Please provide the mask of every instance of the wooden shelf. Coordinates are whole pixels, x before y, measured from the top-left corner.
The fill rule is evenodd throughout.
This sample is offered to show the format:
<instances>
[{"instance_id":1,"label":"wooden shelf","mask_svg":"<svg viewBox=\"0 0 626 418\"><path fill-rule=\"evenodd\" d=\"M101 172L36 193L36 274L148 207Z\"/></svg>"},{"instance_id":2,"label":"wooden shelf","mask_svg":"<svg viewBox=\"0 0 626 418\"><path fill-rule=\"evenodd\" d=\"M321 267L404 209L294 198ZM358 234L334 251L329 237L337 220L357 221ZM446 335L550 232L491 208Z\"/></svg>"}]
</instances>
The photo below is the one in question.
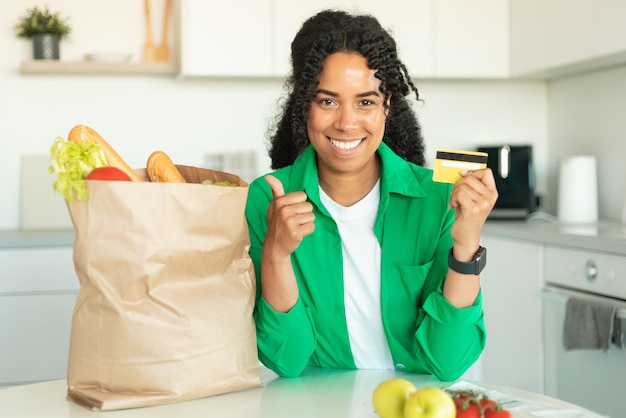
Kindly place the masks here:
<instances>
[{"instance_id":1,"label":"wooden shelf","mask_svg":"<svg viewBox=\"0 0 626 418\"><path fill-rule=\"evenodd\" d=\"M107 75L169 75L174 76L177 72L177 65L173 62L106 62L84 61L66 61L44 60L21 61L19 71L23 74L84 74Z\"/></svg>"}]
</instances>

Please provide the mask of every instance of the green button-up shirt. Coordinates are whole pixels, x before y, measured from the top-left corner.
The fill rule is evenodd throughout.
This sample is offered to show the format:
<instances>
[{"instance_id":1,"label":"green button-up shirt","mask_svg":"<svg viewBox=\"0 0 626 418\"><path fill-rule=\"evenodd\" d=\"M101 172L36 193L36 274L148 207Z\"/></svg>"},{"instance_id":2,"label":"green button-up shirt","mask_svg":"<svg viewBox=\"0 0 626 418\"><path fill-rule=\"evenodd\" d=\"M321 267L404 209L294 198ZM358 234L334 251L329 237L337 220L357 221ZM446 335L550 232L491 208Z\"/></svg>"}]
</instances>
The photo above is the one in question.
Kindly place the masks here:
<instances>
[{"instance_id":1,"label":"green button-up shirt","mask_svg":"<svg viewBox=\"0 0 626 418\"><path fill-rule=\"evenodd\" d=\"M456 308L443 297L442 288L448 270L447 255L453 243L450 233L455 211L448 208L451 185L432 181L432 170L407 162L396 154L383 142L377 150L381 160L380 200L374 230L381 247L381 305L383 325L392 357L397 369L419 373L433 374L443 381L455 380L474 363L484 348L485 338L481 293L471 307ZM337 225L320 200L315 150L310 145L293 164L272 173L282 182L285 192L304 191L312 204L315 217L315 232L305 237L291 257L299 291L299 299L288 313L275 312L261 295L261 267L262 247L267 228L267 208L272 199L271 189L262 176L250 185L246 213L251 241L250 254L254 264L257 281L257 301L254 315L256 323L259 358L267 366L281 376L298 376L306 366L356 369L350 347L344 305L342 249Z\"/></svg>"}]
</instances>

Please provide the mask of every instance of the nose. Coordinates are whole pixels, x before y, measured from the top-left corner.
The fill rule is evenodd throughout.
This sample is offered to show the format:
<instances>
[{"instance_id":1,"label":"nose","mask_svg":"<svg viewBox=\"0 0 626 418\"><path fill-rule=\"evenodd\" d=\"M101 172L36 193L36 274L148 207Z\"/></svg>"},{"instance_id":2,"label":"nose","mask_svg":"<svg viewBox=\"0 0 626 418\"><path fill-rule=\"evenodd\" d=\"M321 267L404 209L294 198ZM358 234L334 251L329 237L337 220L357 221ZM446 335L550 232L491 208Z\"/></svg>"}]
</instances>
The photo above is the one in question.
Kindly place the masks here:
<instances>
[{"instance_id":1,"label":"nose","mask_svg":"<svg viewBox=\"0 0 626 418\"><path fill-rule=\"evenodd\" d=\"M353 130L358 128L358 123L357 116L355 110L349 107L344 106L338 110L338 114L336 120L336 128L342 130Z\"/></svg>"}]
</instances>

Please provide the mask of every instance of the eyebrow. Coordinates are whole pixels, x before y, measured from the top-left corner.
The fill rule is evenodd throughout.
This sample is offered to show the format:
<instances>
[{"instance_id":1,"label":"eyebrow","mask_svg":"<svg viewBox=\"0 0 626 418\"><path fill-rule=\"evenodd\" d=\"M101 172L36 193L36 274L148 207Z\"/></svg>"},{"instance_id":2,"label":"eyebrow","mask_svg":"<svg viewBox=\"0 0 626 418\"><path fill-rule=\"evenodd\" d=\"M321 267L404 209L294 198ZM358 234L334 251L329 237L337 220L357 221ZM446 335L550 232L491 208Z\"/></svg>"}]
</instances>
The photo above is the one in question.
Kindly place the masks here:
<instances>
[{"instance_id":1,"label":"eyebrow","mask_svg":"<svg viewBox=\"0 0 626 418\"><path fill-rule=\"evenodd\" d=\"M376 96L380 96L380 93L376 91L372 90L373 91L369 91L357 94L356 98L357 97L368 97L373 95ZM328 90L322 89L318 89L316 93L317 94L325 94L333 97L337 97L339 95L336 93Z\"/></svg>"}]
</instances>

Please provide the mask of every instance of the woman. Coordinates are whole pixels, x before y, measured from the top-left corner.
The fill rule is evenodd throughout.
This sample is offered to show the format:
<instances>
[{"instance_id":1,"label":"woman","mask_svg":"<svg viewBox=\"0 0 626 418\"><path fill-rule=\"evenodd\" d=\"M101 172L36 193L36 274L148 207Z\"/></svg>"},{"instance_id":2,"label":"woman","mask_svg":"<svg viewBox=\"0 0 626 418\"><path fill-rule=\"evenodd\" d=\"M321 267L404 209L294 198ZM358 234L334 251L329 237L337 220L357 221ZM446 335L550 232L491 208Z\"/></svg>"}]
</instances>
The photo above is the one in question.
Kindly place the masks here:
<instances>
[{"instance_id":1,"label":"woman","mask_svg":"<svg viewBox=\"0 0 626 418\"><path fill-rule=\"evenodd\" d=\"M354 16L338 11L323 11L306 21L292 42L292 72L287 83L289 95L271 142L270 155L275 172L255 180L250 186L246 211L251 241L250 251L257 277L257 301L255 312L260 361L282 376L298 376L306 366L339 368L394 369L433 374L443 380L455 380L477 359L486 343L479 280L473 260L479 252L482 227L498 196L490 169L468 172L454 185L432 182L432 171L423 167L423 146L419 126L406 98L412 92L419 96L404 66L398 58L394 41L372 16Z\"/></svg>"}]
</instances>

